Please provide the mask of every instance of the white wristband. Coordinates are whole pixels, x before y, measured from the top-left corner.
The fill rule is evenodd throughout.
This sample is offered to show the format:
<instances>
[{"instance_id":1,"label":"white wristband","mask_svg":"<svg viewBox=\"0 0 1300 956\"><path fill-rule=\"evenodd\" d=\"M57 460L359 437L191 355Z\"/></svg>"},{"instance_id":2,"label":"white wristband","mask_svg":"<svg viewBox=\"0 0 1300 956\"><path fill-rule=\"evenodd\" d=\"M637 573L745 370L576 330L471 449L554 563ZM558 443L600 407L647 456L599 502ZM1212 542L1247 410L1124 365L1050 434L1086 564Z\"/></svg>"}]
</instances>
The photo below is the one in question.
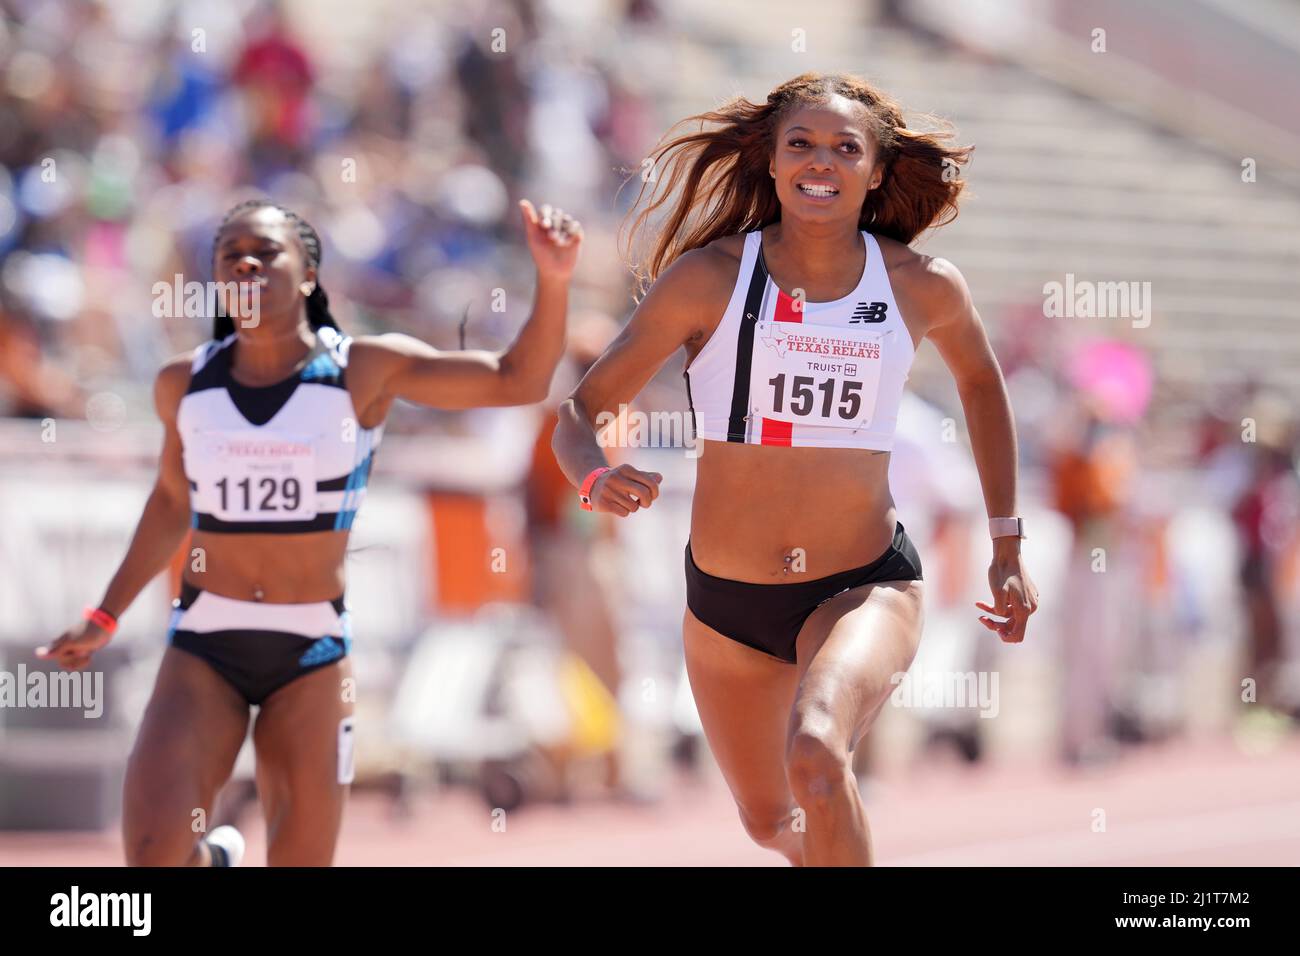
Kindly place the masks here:
<instances>
[{"instance_id":1,"label":"white wristband","mask_svg":"<svg viewBox=\"0 0 1300 956\"><path fill-rule=\"evenodd\" d=\"M989 519L989 529L991 537L995 539L1004 536L1013 536L1021 538L1025 538L1023 519L1018 517L1000 517Z\"/></svg>"}]
</instances>

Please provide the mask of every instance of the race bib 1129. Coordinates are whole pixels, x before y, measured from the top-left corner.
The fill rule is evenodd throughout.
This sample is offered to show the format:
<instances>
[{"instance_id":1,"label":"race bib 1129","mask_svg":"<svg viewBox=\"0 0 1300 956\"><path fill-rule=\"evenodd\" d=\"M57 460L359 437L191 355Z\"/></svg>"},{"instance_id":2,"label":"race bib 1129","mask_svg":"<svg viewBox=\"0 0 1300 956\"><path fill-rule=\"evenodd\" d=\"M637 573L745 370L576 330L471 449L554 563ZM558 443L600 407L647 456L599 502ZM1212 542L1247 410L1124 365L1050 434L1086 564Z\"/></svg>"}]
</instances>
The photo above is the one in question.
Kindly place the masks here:
<instances>
[{"instance_id":1,"label":"race bib 1129","mask_svg":"<svg viewBox=\"0 0 1300 956\"><path fill-rule=\"evenodd\" d=\"M316 516L316 492L313 444L309 438L281 434L267 435L252 430L204 433L199 494L207 509L223 521L257 522L312 519Z\"/></svg>"}]
</instances>

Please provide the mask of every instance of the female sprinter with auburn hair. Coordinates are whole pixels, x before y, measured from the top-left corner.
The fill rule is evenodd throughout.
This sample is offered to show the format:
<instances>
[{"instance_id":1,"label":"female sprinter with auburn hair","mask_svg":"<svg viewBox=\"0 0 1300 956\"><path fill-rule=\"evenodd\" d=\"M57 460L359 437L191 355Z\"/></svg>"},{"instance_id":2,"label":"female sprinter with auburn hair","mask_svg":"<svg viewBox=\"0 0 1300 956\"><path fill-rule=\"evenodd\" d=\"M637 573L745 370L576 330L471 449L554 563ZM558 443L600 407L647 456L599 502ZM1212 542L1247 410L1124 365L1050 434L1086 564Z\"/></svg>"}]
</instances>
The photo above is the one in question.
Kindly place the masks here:
<instances>
[{"instance_id":1,"label":"female sprinter with auburn hair","mask_svg":"<svg viewBox=\"0 0 1300 956\"><path fill-rule=\"evenodd\" d=\"M887 482L888 459L901 395L916 349L926 337L934 343L958 384L992 526L991 601L980 620L1007 642L1020 642L1038 598L1019 557L1014 424L1001 374L961 274L948 262L916 253L907 246L923 229L952 220L963 184L946 172L968 162L970 149L906 127L899 106L855 76L806 74L780 85L759 105L741 98L694 118L700 129L664 141L653 154L659 178L631 233L662 207L665 221L642 274L650 288L626 327L562 406L553 447L585 506L623 516L653 506L661 477L624 464L610 471L592 426L598 415L630 401L678 347L687 349L686 389L698 437L703 439L685 559L687 586L684 639L688 675L703 726L751 838L798 865L871 864L872 841L848 758L918 649L923 619L921 561L897 517Z\"/></svg>"},{"instance_id":2,"label":"female sprinter with auburn hair","mask_svg":"<svg viewBox=\"0 0 1300 956\"><path fill-rule=\"evenodd\" d=\"M162 367L154 395L165 432L158 477L126 555L97 608L40 654L78 670L110 639L118 618L175 553L188 528L205 561L187 562L162 664L127 768L123 841L131 865L236 865L243 852L243 839L226 826L200 840L192 827L228 778L247 731L251 704L259 707L253 733L271 865L327 865L332 861L352 769L352 706L341 685L350 675L351 621L343 598L345 545L394 399L448 409L533 403L543 400L564 347L568 287L582 237L578 223L558 210L521 203L527 242L538 272L533 312L509 350L444 353L402 333L353 338L340 334L319 281L321 243L314 229L296 214L263 200L235 206L216 232L213 278L239 293L226 302L259 304L253 319L218 318L212 341Z\"/></svg>"}]
</instances>

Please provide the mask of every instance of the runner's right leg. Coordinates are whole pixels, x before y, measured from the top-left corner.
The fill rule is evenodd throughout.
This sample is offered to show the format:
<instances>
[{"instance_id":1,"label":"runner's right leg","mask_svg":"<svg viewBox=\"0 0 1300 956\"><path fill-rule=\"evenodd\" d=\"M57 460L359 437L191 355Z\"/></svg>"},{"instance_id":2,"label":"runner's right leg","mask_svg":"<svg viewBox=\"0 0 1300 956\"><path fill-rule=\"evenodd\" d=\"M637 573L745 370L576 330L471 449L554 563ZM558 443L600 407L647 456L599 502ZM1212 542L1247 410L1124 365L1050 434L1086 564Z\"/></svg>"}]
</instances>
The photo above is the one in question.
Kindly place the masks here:
<instances>
[{"instance_id":1,"label":"runner's right leg","mask_svg":"<svg viewBox=\"0 0 1300 956\"><path fill-rule=\"evenodd\" d=\"M206 847L201 844L218 790L228 779L247 732L250 708L238 692L201 659L170 646L166 651L128 763L124 791L123 831L126 860L128 866L205 866L211 861Z\"/></svg>"},{"instance_id":2,"label":"runner's right leg","mask_svg":"<svg viewBox=\"0 0 1300 956\"><path fill-rule=\"evenodd\" d=\"M683 624L686 667L694 699L709 746L734 797L746 832L758 845L778 851L794 865L802 865L802 833L793 829L795 804L787 779L785 760L787 731L799 677L797 668L730 639L702 623L687 608Z\"/></svg>"}]
</instances>

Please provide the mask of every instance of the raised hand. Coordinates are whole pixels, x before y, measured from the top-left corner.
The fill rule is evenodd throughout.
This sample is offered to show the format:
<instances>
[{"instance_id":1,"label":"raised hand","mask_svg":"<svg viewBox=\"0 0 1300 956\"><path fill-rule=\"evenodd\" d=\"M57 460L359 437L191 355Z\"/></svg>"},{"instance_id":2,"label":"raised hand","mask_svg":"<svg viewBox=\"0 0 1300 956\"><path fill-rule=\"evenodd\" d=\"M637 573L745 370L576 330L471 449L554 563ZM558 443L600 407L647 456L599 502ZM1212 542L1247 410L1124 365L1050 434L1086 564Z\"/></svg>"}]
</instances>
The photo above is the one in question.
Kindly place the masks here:
<instances>
[{"instance_id":1,"label":"raised hand","mask_svg":"<svg viewBox=\"0 0 1300 956\"><path fill-rule=\"evenodd\" d=\"M576 266L583 233L581 223L560 209L545 203L540 210L535 209L530 201L523 199L520 203L528 246L540 276L567 281L571 277Z\"/></svg>"}]
</instances>

